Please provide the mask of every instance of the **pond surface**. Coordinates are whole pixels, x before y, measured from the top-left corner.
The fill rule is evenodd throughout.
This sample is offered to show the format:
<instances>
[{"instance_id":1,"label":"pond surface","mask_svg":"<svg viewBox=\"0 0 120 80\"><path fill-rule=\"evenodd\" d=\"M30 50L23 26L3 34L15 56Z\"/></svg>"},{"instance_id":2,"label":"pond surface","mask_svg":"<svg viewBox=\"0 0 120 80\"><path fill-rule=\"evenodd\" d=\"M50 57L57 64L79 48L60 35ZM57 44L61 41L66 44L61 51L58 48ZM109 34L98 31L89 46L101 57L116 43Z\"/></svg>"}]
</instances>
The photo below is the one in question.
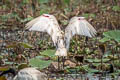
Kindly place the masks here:
<instances>
[{"instance_id":1,"label":"pond surface","mask_svg":"<svg viewBox=\"0 0 120 80\"><path fill-rule=\"evenodd\" d=\"M50 74L49 77L50 75L50 79L61 80L120 80L120 76L115 76L114 78L111 76L110 75L102 76L98 74L98 75L84 74L61 74L63 75L57 74L57 77L56 74Z\"/></svg>"},{"instance_id":2,"label":"pond surface","mask_svg":"<svg viewBox=\"0 0 120 80\"><path fill-rule=\"evenodd\" d=\"M29 40L30 44L34 43L33 44L33 45L37 46L37 44L34 44L38 42L35 42L40 40L40 39L44 40L49 38L46 38L50 36L46 35L40 33L39 35L35 36L34 33L27 32L21 31L6 31L2 30L1 32L0 30L0 41L1 39L0 47L0 51L1 55L2 53L6 53L9 51L3 46L5 46L11 42L13 41L24 42L28 43ZM61 74L63 75L59 74L48 74L51 79L51 80L53 79L62 80L60 79L67 80L120 80L120 76L118 76L116 75L113 79L113 77L109 75L103 76L99 75L85 74ZM32 40L32 39L36 39L37 40Z\"/></svg>"}]
</instances>

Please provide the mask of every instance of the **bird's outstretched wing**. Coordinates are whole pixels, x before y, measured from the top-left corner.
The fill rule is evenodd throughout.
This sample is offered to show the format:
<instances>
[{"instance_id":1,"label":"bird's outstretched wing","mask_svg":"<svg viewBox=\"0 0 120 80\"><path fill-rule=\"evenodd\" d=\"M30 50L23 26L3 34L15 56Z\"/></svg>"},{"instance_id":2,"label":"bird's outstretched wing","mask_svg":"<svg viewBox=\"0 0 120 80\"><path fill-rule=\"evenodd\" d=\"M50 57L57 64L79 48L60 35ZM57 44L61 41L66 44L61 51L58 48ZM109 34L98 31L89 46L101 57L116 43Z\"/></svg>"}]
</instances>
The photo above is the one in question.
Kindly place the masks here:
<instances>
[{"instance_id":1,"label":"bird's outstretched wing","mask_svg":"<svg viewBox=\"0 0 120 80\"><path fill-rule=\"evenodd\" d=\"M61 30L58 23L56 19L53 15L48 14L44 14L34 19L26 24L27 29L29 29L31 31L35 31L46 32L51 36L54 43L55 45L57 41L57 35L58 37L59 33Z\"/></svg>"},{"instance_id":2,"label":"bird's outstretched wing","mask_svg":"<svg viewBox=\"0 0 120 80\"><path fill-rule=\"evenodd\" d=\"M83 17L73 17L70 21L68 25L65 30L65 37L66 43L65 44L67 49L69 49L70 40L72 37L73 36L76 34L78 35L82 35L86 36L91 37L95 36L96 32L96 31L90 23Z\"/></svg>"}]
</instances>

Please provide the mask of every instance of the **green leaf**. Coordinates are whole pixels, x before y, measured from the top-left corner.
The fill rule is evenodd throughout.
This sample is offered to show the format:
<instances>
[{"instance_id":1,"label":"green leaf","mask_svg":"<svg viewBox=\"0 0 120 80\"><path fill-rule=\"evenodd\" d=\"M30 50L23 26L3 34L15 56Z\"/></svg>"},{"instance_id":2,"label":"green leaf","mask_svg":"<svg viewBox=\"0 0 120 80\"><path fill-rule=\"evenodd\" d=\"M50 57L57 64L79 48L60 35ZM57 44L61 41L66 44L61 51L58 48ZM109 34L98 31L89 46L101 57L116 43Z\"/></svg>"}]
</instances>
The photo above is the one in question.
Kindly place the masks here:
<instances>
[{"instance_id":1,"label":"green leaf","mask_svg":"<svg viewBox=\"0 0 120 80\"><path fill-rule=\"evenodd\" d=\"M109 59L103 59L103 62L107 62L111 60Z\"/></svg>"},{"instance_id":2,"label":"green leaf","mask_svg":"<svg viewBox=\"0 0 120 80\"><path fill-rule=\"evenodd\" d=\"M50 50L46 50L40 53L42 55L50 57L55 57L55 54L56 50L52 50L48 49Z\"/></svg>"},{"instance_id":3,"label":"green leaf","mask_svg":"<svg viewBox=\"0 0 120 80\"><path fill-rule=\"evenodd\" d=\"M13 62L5 62L6 65L13 65L15 63Z\"/></svg>"},{"instance_id":4,"label":"green leaf","mask_svg":"<svg viewBox=\"0 0 120 80\"><path fill-rule=\"evenodd\" d=\"M64 25L67 25L68 23L68 21L67 20L63 20L60 22Z\"/></svg>"},{"instance_id":5,"label":"green leaf","mask_svg":"<svg viewBox=\"0 0 120 80\"><path fill-rule=\"evenodd\" d=\"M0 59L3 59L3 57L4 56L0 55Z\"/></svg>"},{"instance_id":6,"label":"green leaf","mask_svg":"<svg viewBox=\"0 0 120 80\"><path fill-rule=\"evenodd\" d=\"M100 71L96 69L88 68L88 73L93 73L100 72Z\"/></svg>"},{"instance_id":7,"label":"green leaf","mask_svg":"<svg viewBox=\"0 0 120 80\"><path fill-rule=\"evenodd\" d=\"M114 62L114 66L119 67L120 67L120 61L119 60L115 60Z\"/></svg>"},{"instance_id":8,"label":"green leaf","mask_svg":"<svg viewBox=\"0 0 120 80\"><path fill-rule=\"evenodd\" d=\"M120 42L120 30L110 30L112 31L104 32L103 35L107 38L112 39L118 42Z\"/></svg>"},{"instance_id":9,"label":"green leaf","mask_svg":"<svg viewBox=\"0 0 120 80\"><path fill-rule=\"evenodd\" d=\"M90 17L95 18L97 16L95 14L91 13L84 13L82 16L86 18Z\"/></svg>"},{"instance_id":10,"label":"green leaf","mask_svg":"<svg viewBox=\"0 0 120 80\"><path fill-rule=\"evenodd\" d=\"M18 43L25 48L33 48L33 46L27 43L22 42Z\"/></svg>"},{"instance_id":11,"label":"green leaf","mask_svg":"<svg viewBox=\"0 0 120 80\"><path fill-rule=\"evenodd\" d=\"M82 15L83 17L88 18L89 16L90 15L86 13Z\"/></svg>"},{"instance_id":12,"label":"green leaf","mask_svg":"<svg viewBox=\"0 0 120 80\"><path fill-rule=\"evenodd\" d=\"M53 61L49 60L47 61L41 60L37 58L32 58L34 59L30 59L30 65L34 67L37 67L41 70L48 67L51 63Z\"/></svg>"},{"instance_id":13,"label":"green leaf","mask_svg":"<svg viewBox=\"0 0 120 80\"><path fill-rule=\"evenodd\" d=\"M40 15L44 14L45 12L45 14L48 13L48 10L44 10L46 9L42 10L44 9L40 10Z\"/></svg>"},{"instance_id":14,"label":"green leaf","mask_svg":"<svg viewBox=\"0 0 120 80\"><path fill-rule=\"evenodd\" d=\"M89 16L95 18L96 16L96 15L91 13L90 15L89 13Z\"/></svg>"},{"instance_id":15,"label":"green leaf","mask_svg":"<svg viewBox=\"0 0 120 80\"><path fill-rule=\"evenodd\" d=\"M105 42L111 40L109 38L105 37L99 40L101 42Z\"/></svg>"},{"instance_id":16,"label":"green leaf","mask_svg":"<svg viewBox=\"0 0 120 80\"><path fill-rule=\"evenodd\" d=\"M90 53L90 49L89 48L85 48L85 51L87 54Z\"/></svg>"},{"instance_id":17,"label":"green leaf","mask_svg":"<svg viewBox=\"0 0 120 80\"><path fill-rule=\"evenodd\" d=\"M1 17L2 21L7 21L8 20L8 16L6 15L2 15Z\"/></svg>"},{"instance_id":18,"label":"green leaf","mask_svg":"<svg viewBox=\"0 0 120 80\"><path fill-rule=\"evenodd\" d=\"M113 6L112 10L115 11L120 11L120 6Z\"/></svg>"},{"instance_id":19,"label":"green leaf","mask_svg":"<svg viewBox=\"0 0 120 80\"><path fill-rule=\"evenodd\" d=\"M29 21L33 19L33 17L27 17L29 18L25 18L24 20L21 20L21 22L25 22Z\"/></svg>"},{"instance_id":20,"label":"green leaf","mask_svg":"<svg viewBox=\"0 0 120 80\"><path fill-rule=\"evenodd\" d=\"M77 73L75 72L80 70L80 67L78 66L74 67L76 68L71 68L68 66L66 67L65 68L66 72L69 73L73 73L71 74Z\"/></svg>"},{"instance_id":21,"label":"green leaf","mask_svg":"<svg viewBox=\"0 0 120 80\"><path fill-rule=\"evenodd\" d=\"M7 8L7 5L1 4L3 5L1 5L3 10Z\"/></svg>"},{"instance_id":22,"label":"green leaf","mask_svg":"<svg viewBox=\"0 0 120 80\"><path fill-rule=\"evenodd\" d=\"M102 64L100 63L92 63L92 65L97 67Z\"/></svg>"},{"instance_id":23,"label":"green leaf","mask_svg":"<svg viewBox=\"0 0 120 80\"><path fill-rule=\"evenodd\" d=\"M28 4L29 2L29 0L23 0L22 4L23 3L24 4Z\"/></svg>"},{"instance_id":24,"label":"green leaf","mask_svg":"<svg viewBox=\"0 0 120 80\"><path fill-rule=\"evenodd\" d=\"M88 66L90 65L83 65L82 68L89 73L92 73L99 72L99 70L93 69Z\"/></svg>"},{"instance_id":25,"label":"green leaf","mask_svg":"<svg viewBox=\"0 0 120 80\"><path fill-rule=\"evenodd\" d=\"M45 57L43 56L37 56L34 58L42 59Z\"/></svg>"},{"instance_id":26,"label":"green leaf","mask_svg":"<svg viewBox=\"0 0 120 80\"><path fill-rule=\"evenodd\" d=\"M40 4L41 3L42 4L43 3L47 3L51 0L38 0Z\"/></svg>"},{"instance_id":27,"label":"green leaf","mask_svg":"<svg viewBox=\"0 0 120 80\"><path fill-rule=\"evenodd\" d=\"M64 3L68 5L70 2L70 0L64 0Z\"/></svg>"},{"instance_id":28,"label":"green leaf","mask_svg":"<svg viewBox=\"0 0 120 80\"><path fill-rule=\"evenodd\" d=\"M85 59L89 62L92 63L93 62L97 63L101 62L101 59L94 58L96 59ZM103 62L107 62L111 59L103 59L102 58Z\"/></svg>"},{"instance_id":29,"label":"green leaf","mask_svg":"<svg viewBox=\"0 0 120 80\"><path fill-rule=\"evenodd\" d=\"M107 9L105 5L101 5L101 9L102 11L106 11Z\"/></svg>"},{"instance_id":30,"label":"green leaf","mask_svg":"<svg viewBox=\"0 0 120 80\"><path fill-rule=\"evenodd\" d=\"M2 21L6 21L11 18L13 18L19 20L20 20L20 19L19 15L15 12L11 12L13 13L9 13L1 16L2 20Z\"/></svg>"}]
</instances>

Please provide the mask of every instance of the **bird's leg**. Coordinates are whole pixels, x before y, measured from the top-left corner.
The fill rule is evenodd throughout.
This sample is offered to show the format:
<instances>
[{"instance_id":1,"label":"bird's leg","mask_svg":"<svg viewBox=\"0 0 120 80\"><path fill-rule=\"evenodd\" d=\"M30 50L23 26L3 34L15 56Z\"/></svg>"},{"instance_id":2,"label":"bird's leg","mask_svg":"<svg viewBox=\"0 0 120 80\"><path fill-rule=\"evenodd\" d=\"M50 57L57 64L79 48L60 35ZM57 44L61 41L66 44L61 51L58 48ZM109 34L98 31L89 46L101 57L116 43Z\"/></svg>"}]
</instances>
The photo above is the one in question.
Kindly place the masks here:
<instances>
[{"instance_id":1,"label":"bird's leg","mask_svg":"<svg viewBox=\"0 0 120 80\"><path fill-rule=\"evenodd\" d=\"M64 66L65 58L66 57L62 56L62 60L63 64L62 69L64 69Z\"/></svg>"},{"instance_id":2,"label":"bird's leg","mask_svg":"<svg viewBox=\"0 0 120 80\"><path fill-rule=\"evenodd\" d=\"M58 70L63 69L64 69L65 57L66 56L58 56Z\"/></svg>"},{"instance_id":3,"label":"bird's leg","mask_svg":"<svg viewBox=\"0 0 120 80\"><path fill-rule=\"evenodd\" d=\"M58 56L58 70L63 69L64 69L64 67L65 57L63 56ZM62 62L62 67L61 65Z\"/></svg>"},{"instance_id":4,"label":"bird's leg","mask_svg":"<svg viewBox=\"0 0 120 80\"><path fill-rule=\"evenodd\" d=\"M60 68L60 63L59 65L60 59L59 55L58 58L58 71Z\"/></svg>"}]
</instances>

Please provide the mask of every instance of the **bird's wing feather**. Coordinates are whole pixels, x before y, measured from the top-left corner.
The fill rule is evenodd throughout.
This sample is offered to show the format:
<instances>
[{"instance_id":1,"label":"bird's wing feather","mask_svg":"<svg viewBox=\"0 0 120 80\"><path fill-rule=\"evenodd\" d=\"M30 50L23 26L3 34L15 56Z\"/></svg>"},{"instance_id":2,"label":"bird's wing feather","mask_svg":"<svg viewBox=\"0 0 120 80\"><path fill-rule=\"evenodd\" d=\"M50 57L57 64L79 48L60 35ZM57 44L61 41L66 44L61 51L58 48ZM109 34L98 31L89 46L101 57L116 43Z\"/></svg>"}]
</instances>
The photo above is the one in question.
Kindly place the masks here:
<instances>
[{"instance_id":1,"label":"bird's wing feather","mask_svg":"<svg viewBox=\"0 0 120 80\"><path fill-rule=\"evenodd\" d=\"M73 17L70 21L68 25L65 30L65 33L66 45L67 50L69 47L70 40L72 37L73 36L76 34L78 35L82 35L86 36L91 37L95 36L96 32L96 31L90 23L86 20L85 19L84 17Z\"/></svg>"},{"instance_id":2,"label":"bird's wing feather","mask_svg":"<svg viewBox=\"0 0 120 80\"><path fill-rule=\"evenodd\" d=\"M35 31L46 32L51 36L54 43L55 44L57 36L57 33L61 30L58 23L56 19L53 15L45 14L42 15L34 19L26 24L27 29L29 29L31 31Z\"/></svg>"}]
</instances>

